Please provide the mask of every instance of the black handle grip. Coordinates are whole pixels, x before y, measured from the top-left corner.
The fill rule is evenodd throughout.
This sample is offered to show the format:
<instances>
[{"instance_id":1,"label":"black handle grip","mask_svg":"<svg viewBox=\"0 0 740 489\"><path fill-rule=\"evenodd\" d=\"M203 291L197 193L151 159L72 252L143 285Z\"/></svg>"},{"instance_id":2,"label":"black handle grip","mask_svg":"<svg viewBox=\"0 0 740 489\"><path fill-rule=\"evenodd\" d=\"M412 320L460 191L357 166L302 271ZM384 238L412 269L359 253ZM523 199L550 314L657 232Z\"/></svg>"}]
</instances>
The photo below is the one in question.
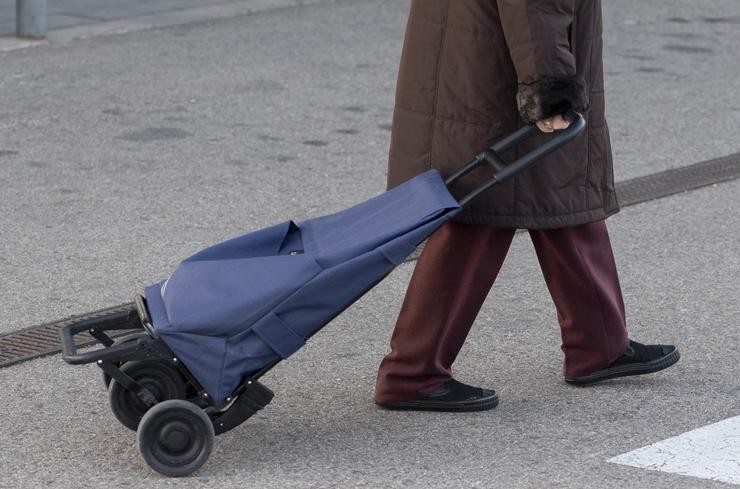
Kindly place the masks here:
<instances>
[{"instance_id":1,"label":"black handle grip","mask_svg":"<svg viewBox=\"0 0 740 489\"><path fill-rule=\"evenodd\" d=\"M445 183L449 186L476 168L484 164L490 164L496 168L497 172L492 178L463 197L459 202L462 207L483 192L493 186L506 180L530 167L542 158L558 149L572 140L582 132L586 124L584 117L579 114L576 119L572 121L568 128L555 134L552 138L542 145L534 149L508 165L503 162L499 155L524 141L540 130L534 124L523 127L507 136L479 154L469 163L459 171L448 178Z\"/></svg>"}]
</instances>

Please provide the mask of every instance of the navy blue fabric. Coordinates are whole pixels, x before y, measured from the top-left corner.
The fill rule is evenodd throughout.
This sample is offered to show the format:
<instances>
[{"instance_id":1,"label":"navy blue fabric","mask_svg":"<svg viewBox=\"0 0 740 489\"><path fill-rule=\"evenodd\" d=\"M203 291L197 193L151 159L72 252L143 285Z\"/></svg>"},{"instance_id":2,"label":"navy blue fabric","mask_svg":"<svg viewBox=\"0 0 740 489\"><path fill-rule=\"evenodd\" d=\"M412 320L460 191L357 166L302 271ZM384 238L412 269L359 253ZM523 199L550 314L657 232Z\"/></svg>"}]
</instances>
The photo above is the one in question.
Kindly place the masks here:
<instances>
[{"instance_id":1,"label":"navy blue fabric","mask_svg":"<svg viewBox=\"0 0 740 489\"><path fill-rule=\"evenodd\" d=\"M183 261L167 281L147 287L145 294L156 331L216 401L221 401L240 385L244 378L279 358L286 358L299 349L309 337L362 295L400 263L430 234L460 211L460 206L449 193L438 171L430 170L376 197L341 212L295 224L289 221L241 236L208 248Z\"/></svg>"},{"instance_id":2,"label":"navy blue fabric","mask_svg":"<svg viewBox=\"0 0 740 489\"><path fill-rule=\"evenodd\" d=\"M279 356L282 358L287 358L304 345L306 341L303 337L294 331L279 318L274 312L270 312L251 327L251 330Z\"/></svg>"}]
</instances>

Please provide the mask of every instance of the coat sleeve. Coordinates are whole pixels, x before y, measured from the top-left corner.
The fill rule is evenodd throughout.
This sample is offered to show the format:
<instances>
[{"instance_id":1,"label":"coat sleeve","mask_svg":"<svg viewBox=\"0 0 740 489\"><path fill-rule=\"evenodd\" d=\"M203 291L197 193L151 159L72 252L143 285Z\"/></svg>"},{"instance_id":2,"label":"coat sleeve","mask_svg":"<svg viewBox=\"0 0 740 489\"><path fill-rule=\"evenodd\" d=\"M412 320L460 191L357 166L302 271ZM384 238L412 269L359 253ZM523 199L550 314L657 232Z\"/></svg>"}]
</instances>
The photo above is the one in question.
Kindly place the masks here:
<instances>
[{"instance_id":1,"label":"coat sleeve","mask_svg":"<svg viewBox=\"0 0 740 489\"><path fill-rule=\"evenodd\" d=\"M571 49L570 33L574 16L575 0L496 0L506 41L518 77L517 103L521 117L528 123L556 115L570 115L576 112L583 112L588 109L588 97L586 83L576 72L575 58Z\"/></svg>"}]
</instances>

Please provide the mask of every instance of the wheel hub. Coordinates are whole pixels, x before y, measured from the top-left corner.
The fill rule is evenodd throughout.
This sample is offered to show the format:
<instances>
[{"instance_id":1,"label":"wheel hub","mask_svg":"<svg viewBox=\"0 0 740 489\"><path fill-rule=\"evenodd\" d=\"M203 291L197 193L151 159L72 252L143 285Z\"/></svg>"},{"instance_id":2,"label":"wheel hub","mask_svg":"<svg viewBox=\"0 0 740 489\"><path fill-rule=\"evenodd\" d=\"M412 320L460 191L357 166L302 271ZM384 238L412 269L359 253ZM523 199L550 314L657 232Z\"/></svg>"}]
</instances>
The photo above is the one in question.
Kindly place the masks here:
<instances>
[{"instance_id":1,"label":"wheel hub","mask_svg":"<svg viewBox=\"0 0 740 489\"><path fill-rule=\"evenodd\" d=\"M172 454L180 454L188 450L192 443L192 428L189 426L181 422L171 422L163 426L160 438L160 442L163 448Z\"/></svg>"},{"instance_id":2,"label":"wheel hub","mask_svg":"<svg viewBox=\"0 0 740 489\"><path fill-rule=\"evenodd\" d=\"M161 402L152 407L142 418L137 433L139 448L144 459L154 470L169 476L183 476L191 474L203 465L212 451L215 434L211 420L201 408L191 402L180 399L169 399Z\"/></svg>"}]
</instances>

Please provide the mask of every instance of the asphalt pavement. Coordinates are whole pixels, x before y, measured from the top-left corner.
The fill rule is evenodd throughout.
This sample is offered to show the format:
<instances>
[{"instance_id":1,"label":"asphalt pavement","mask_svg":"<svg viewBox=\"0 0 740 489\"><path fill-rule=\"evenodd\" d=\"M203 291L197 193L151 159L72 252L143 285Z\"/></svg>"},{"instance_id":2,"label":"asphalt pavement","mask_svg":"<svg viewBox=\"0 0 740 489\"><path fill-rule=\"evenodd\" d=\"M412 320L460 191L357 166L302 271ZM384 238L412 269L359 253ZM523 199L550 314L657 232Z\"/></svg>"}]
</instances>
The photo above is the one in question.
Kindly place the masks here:
<instances>
[{"instance_id":1,"label":"asphalt pavement","mask_svg":"<svg viewBox=\"0 0 740 489\"><path fill-rule=\"evenodd\" d=\"M562 383L556 319L528 237L519 235L456 366L458 379L497 388L502 404L491 412L457 415L383 412L371 403L375 370L384 352L413 264L405 264L333 322L304 349L263 379L277 394L273 403L243 426L218 439L212 459L194 478L172 481L153 474L138 457L134 435L114 421L96 367L69 367L57 355L0 370L0 385L5 396L0 408L0 487L175 487L460 487L651 487L682 488L731 487L723 483L607 463L611 457L740 413L739 301L740 182L734 181L627 208L609 221L633 338L678 344L684 358L674 368L649 377L614 381L595 388L577 389ZM392 0L336 0L218 19L203 18L173 25L0 52L0 277L0 333L128 301L144 285L166 277L180 260L207 245L288 218L297 220L341 209L383 191L395 79L408 3ZM740 73L736 36L740 15L736 1L651 3L627 0L604 4L607 116L612 130L616 178L621 180L739 152L740 96L732 86Z\"/></svg>"},{"instance_id":2,"label":"asphalt pavement","mask_svg":"<svg viewBox=\"0 0 740 489\"><path fill-rule=\"evenodd\" d=\"M314 3L316 0L127 0L58 0L46 2L46 29L52 33L52 38L57 39L61 31L81 34L93 32L97 33L101 32L101 25L111 27L140 26L144 23L162 19L180 19L211 16L229 10L273 10L280 7ZM16 36L16 6L21 0L0 0L0 39Z\"/></svg>"},{"instance_id":3,"label":"asphalt pavement","mask_svg":"<svg viewBox=\"0 0 740 489\"><path fill-rule=\"evenodd\" d=\"M228 3L228 0L150 0L146 2L131 0L125 2L108 0L66 0L62 2L48 2L46 13L48 29L53 30L75 26L88 25L108 21L134 17L176 9L199 7L204 5ZM15 35L15 17L17 0L0 0L0 36L10 36Z\"/></svg>"}]
</instances>

